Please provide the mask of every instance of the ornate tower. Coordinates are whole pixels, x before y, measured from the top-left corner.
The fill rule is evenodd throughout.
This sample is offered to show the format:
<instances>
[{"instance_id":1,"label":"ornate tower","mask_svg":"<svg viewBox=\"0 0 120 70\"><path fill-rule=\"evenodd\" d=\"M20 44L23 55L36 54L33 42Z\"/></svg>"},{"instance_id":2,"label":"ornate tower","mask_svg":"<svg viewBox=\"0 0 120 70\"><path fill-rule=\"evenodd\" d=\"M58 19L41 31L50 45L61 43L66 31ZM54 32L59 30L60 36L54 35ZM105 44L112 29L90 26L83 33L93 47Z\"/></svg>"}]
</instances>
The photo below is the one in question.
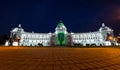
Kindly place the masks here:
<instances>
[{"instance_id":1,"label":"ornate tower","mask_svg":"<svg viewBox=\"0 0 120 70\"><path fill-rule=\"evenodd\" d=\"M66 45L66 36L68 32L67 33L67 28L65 26L62 21L60 21L55 29L55 38L56 42L55 40L56 45Z\"/></svg>"},{"instance_id":2,"label":"ornate tower","mask_svg":"<svg viewBox=\"0 0 120 70\"><path fill-rule=\"evenodd\" d=\"M21 24L19 24L18 27L15 28L10 31L11 33L9 43L10 41L10 45L12 45L12 43L16 41L17 43L18 41L18 45L20 45L19 42L20 44L20 39L21 35L24 31L24 30L21 26Z\"/></svg>"},{"instance_id":3,"label":"ornate tower","mask_svg":"<svg viewBox=\"0 0 120 70\"><path fill-rule=\"evenodd\" d=\"M113 39L114 41L114 37L113 30L112 29L104 25L106 24L102 23L102 27L98 30L102 33L103 39L105 41L109 41L113 44L114 44Z\"/></svg>"},{"instance_id":4,"label":"ornate tower","mask_svg":"<svg viewBox=\"0 0 120 70\"><path fill-rule=\"evenodd\" d=\"M64 32L65 34L69 33L67 31L67 29L63 23L64 22L60 21L57 26L55 30L55 34L58 34L60 32Z\"/></svg>"}]
</instances>

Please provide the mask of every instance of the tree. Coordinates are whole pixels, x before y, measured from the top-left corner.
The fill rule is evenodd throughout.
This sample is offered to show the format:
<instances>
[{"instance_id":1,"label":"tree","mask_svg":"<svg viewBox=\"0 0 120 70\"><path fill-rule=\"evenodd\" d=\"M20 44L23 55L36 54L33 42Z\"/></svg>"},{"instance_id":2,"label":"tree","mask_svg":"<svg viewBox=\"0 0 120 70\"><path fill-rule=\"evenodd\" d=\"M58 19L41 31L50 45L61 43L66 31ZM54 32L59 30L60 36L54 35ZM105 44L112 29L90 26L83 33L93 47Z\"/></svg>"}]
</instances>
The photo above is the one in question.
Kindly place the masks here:
<instances>
[{"instance_id":1,"label":"tree","mask_svg":"<svg viewBox=\"0 0 120 70\"><path fill-rule=\"evenodd\" d=\"M0 44L3 45L5 44L6 40L8 40L8 35L6 34L4 34L0 36Z\"/></svg>"}]
</instances>

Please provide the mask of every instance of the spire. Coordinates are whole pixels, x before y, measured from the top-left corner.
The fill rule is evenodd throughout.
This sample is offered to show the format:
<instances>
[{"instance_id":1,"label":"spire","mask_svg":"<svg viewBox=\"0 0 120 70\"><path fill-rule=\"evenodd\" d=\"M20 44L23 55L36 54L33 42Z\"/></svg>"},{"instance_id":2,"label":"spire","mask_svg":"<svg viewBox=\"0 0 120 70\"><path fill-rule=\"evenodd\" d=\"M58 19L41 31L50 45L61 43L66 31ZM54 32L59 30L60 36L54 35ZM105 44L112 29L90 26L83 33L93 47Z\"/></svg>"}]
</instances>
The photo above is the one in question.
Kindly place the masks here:
<instances>
[{"instance_id":1,"label":"spire","mask_svg":"<svg viewBox=\"0 0 120 70\"><path fill-rule=\"evenodd\" d=\"M21 28L21 24L20 24L17 26Z\"/></svg>"},{"instance_id":2,"label":"spire","mask_svg":"<svg viewBox=\"0 0 120 70\"><path fill-rule=\"evenodd\" d=\"M106 26L104 25L106 24L102 23L102 27Z\"/></svg>"}]
</instances>

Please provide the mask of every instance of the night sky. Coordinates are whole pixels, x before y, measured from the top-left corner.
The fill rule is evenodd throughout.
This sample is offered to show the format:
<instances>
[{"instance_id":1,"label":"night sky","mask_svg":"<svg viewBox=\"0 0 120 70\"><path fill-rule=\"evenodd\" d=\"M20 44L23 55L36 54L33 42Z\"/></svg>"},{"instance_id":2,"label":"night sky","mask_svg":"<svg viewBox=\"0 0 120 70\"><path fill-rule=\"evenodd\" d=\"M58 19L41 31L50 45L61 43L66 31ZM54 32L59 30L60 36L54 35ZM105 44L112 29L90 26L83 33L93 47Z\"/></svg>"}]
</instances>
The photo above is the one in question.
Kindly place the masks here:
<instances>
[{"instance_id":1,"label":"night sky","mask_svg":"<svg viewBox=\"0 0 120 70\"><path fill-rule=\"evenodd\" d=\"M117 35L120 33L120 2L115 0L0 0L0 35L3 34L9 34L10 30L15 27L19 25L17 24L22 24L22 26L26 32L27 31L32 32L32 31L41 33L43 32L47 33L50 32L54 32L55 28L60 20L62 20L67 28L68 30L68 32L88 32L97 31L103 22L109 27L113 29L116 36Z\"/></svg>"}]
</instances>

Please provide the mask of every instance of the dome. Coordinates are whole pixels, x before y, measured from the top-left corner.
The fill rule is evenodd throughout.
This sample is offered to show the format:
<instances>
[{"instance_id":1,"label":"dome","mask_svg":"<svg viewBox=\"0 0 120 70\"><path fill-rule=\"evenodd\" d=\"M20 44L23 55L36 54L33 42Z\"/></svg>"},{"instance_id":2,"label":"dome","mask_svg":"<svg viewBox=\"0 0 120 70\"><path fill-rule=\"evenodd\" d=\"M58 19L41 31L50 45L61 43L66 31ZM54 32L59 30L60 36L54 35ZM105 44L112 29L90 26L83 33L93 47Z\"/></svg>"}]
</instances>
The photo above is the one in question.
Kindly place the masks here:
<instances>
[{"instance_id":1,"label":"dome","mask_svg":"<svg viewBox=\"0 0 120 70\"><path fill-rule=\"evenodd\" d=\"M108 27L104 25L106 24L102 23L102 27L98 30L101 31L111 31L113 30Z\"/></svg>"},{"instance_id":2,"label":"dome","mask_svg":"<svg viewBox=\"0 0 120 70\"><path fill-rule=\"evenodd\" d=\"M19 24L18 27L18 31L22 31L23 33L24 30L21 26L21 24Z\"/></svg>"},{"instance_id":3,"label":"dome","mask_svg":"<svg viewBox=\"0 0 120 70\"><path fill-rule=\"evenodd\" d=\"M62 21L60 21L57 26L55 30L58 31L66 31L67 30L65 26Z\"/></svg>"},{"instance_id":4,"label":"dome","mask_svg":"<svg viewBox=\"0 0 120 70\"><path fill-rule=\"evenodd\" d=\"M21 26L21 24L19 24L18 27L15 28L10 31L13 32L18 32L19 31L24 32L24 30Z\"/></svg>"},{"instance_id":5,"label":"dome","mask_svg":"<svg viewBox=\"0 0 120 70\"><path fill-rule=\"evenodd\" d=\"M68 34L67 29L63 23L64 22L60 21L55 29L55 33L57 34L59 32L64 32L66 34L67 32Z\"/></svg>"}]
</instances>

